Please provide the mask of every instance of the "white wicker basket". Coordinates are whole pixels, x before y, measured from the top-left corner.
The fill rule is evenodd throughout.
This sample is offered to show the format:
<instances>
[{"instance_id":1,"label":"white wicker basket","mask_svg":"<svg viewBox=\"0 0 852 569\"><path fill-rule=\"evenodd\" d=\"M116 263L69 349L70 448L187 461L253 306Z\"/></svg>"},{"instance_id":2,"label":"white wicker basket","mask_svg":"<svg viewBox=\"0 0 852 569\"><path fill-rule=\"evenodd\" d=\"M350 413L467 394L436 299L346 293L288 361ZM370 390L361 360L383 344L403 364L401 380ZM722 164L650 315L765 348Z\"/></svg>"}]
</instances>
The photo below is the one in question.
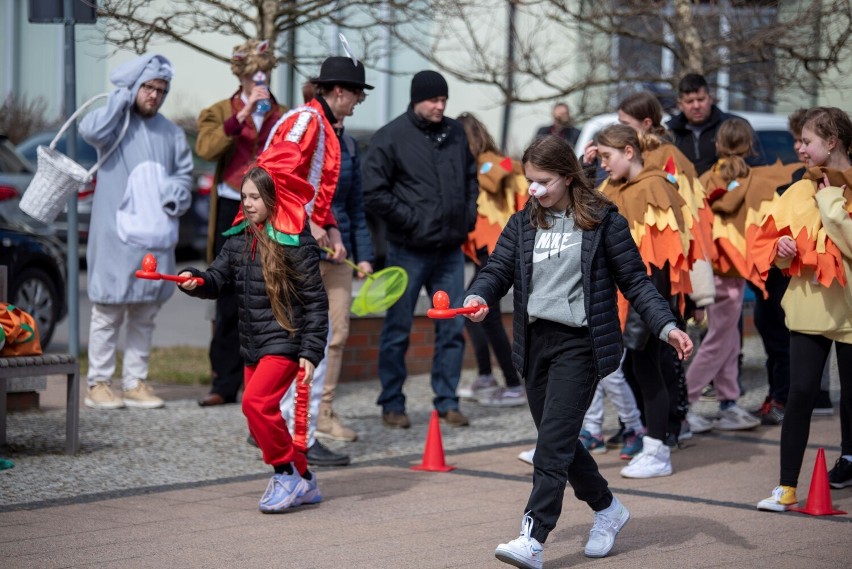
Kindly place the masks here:
<instances>
[{"instance_id":1,"label":"white wicker basket","mask_svg":"<svg viewBox=\"0 0 852 569\"><path fill-rule=\"evenodd\" d=\"M130 109L126 114L122 130L115 142L91 169L87 170L60 152L55 149L57 143L76 118L90 105L101 98L106 98L108 94L101 94L92 98L73 113L59 131L48 147L41 145L37 148L37 166L36 173L20 201L19 206L24 213L44 223L52 223L67 204L68 198L91 180L95 173L123 139L129 125Z\"/></svg>"}]
</instances>

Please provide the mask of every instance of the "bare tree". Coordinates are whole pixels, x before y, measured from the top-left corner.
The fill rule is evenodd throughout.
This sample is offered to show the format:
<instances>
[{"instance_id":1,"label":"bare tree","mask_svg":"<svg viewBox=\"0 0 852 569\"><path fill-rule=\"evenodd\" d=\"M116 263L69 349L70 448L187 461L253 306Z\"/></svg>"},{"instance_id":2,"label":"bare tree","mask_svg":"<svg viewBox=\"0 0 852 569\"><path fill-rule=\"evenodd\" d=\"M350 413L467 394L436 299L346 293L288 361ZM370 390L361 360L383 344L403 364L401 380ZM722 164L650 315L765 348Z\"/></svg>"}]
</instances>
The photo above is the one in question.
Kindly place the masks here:
<instances>
[{"instance_id":1,"label":"bare tree","mask_svg":"<svg viewBox=\"0 0 852 569\"><path fill-rule=\"evenodd\" d=\"M606 109L623 90L652 85L660 89L675 89L679 77L686 72L702 73L740 99L772 105L780 91L811 94L849 59L852 22L852 0L802 0L785 2L765 0L598 0L431 0L429 17L412 22L410 12L384 20L401 42L444 71L460 79L494 87L506 104L539 102L575 95L580 102L579 114L589 114ZM509 62L505 57L508 3L514 3L516 18L515 58ZM510 69L515 82L505 81Z\"/></svg>"},{"instance_id":2,"label":"bare tree","mask_svg":"<svg viewBox=\"0 0 852 569\"><path fill-rule=\"evenodd\" d=\"M248 39L269 40L271 45L279 47L282 39L295 30L309 30L312 24L338 24L344 22L359 22L361 30L368 30L374 22L363 23L363 15L374 9L379 12L381 0L187 0L163 2L151 2L147 0L98 0L98 15L106 28L106 40L109 44L144 54L152 40L165 40L184 45L214 59L225 62L230 60L231 52L217 51L203 40L208 33L233 37L236 43ZM276 49L280 61L294 65L314 64L329 54L300 50L294 54L286 49Z\"/></svg>"}]
</instances>

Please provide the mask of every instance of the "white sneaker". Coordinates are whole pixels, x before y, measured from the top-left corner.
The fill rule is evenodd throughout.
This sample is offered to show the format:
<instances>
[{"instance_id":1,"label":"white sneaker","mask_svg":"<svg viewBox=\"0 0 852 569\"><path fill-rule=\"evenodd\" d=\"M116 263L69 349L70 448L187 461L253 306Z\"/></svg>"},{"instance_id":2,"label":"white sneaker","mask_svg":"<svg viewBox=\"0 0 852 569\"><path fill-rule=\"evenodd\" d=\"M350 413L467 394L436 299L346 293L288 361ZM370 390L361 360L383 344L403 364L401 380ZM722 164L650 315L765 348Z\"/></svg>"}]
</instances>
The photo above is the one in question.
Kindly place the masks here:
<instances>
[{"instance_id":1,"label":"white sneaker","mask_svg":"<svg viewBox=\"0 0 852 569\"><path fill-rule=\"evenodd\" d=\"M753 429L762 424L760 420L735 404L731 407L724 410L720 410L718 419L713 422L713 426L717 429L730 431L737 430L748 430Z\"/></svg>"},{"instance_id":2,"label":"white sneaker","mask_svg":"<svg viewBox=\"0 0 852 569\"><path fill-rule=\"evenodd\" d=\"M490 374L478 376L476 380L468 387L463 387L459 386L456 391L456 396L462 399L477 400L481 397L486 398L498 390L500 386L495 377Z\"/></svg>"},{"instance_id":3,"label":"white sneaker","mask_svg":"<svg viewBox=\"0 0 852 569\"><path fill-rule=\"evenodd\" d=\"M686 419L693 434L698 434L710 431L714 425L713 421L695 413L691 410L687 412Z\"/></svg>"},{"instance_id":4,"label":"white sneaker","mask_svg":"<svg viewBox=\"0 0 852 569\"><path fill-rule=\"evenodd\" d=\"M522 451L518 456L518 459L531 465L533 465L533 460L535 451L535 447L534 447L526 451Z\"/></svg>"},{"instance_id":5,"label":"white sneaker","mask_svg":"<svg viewBox=\"0 0 852 569\"><path fill-rule=\"evenodd\" d=\"M542 569L543 565L543 547L539 541L530 536L533 524L533 520L529 515L525 515L522 522L521 533L519 537L507 543L503 543L499 544L495 551L496 558L506 563L522 569Z\"/></svg>"},{"instance_id":6,"label":"white sneaker","mask_svg":"<svg viewBox=\"0 0 852 569\"><path fill-rule=\"evenodd\" d=\"M609 507L594 514L594 524L590 531L589 538L585 547L585 556L595 558L605 557L611 550L614 544L615 538L630 518L629 512L614 495L613 500Z\"/></svg>"},{"instance_id":7,"label":"white sneaker","mask_svg":"<svg viewBox=\"0 0 852 569\"><path fill-rule=\"evenodd\" d=\"M649 478L667 476L672 475L672 469L670 457L670 449L661 440L652 438L647 435L643 439L643 448L641 452L634 457L628 465L622 469L620 473L622 477L629 478Z\"/></svg>"}]
</instances>

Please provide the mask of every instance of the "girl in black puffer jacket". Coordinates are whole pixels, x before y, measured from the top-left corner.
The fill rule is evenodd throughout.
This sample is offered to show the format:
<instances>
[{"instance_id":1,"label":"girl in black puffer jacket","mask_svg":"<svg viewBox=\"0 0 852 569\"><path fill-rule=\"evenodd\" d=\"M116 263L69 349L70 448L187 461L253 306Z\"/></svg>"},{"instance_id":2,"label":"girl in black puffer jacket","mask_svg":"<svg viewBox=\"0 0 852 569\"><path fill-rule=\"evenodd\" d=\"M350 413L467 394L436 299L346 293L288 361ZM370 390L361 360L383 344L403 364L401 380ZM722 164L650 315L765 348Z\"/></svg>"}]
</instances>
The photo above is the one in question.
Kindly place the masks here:
<instances>
[{"instance_id":1,"label":"girl in black puffer jacket","mask_svg":"<svg viewBox=\"0 0 852 569\"><path fill-rule=\"evenodd\" d=\"M587 503L594 512L595 520L584 553L591 558L607 556L619 531L629 518L629 513L609 489L592 456L578 439L581 426L598 381L618 367L622 352L621 332L616 309L616 286L622 291L655 335L675 347L681 357L688 357L693 348L688 335L675 327L676 318L649 279L626 222L613 205L587 181L570 145L558 136L539 137L524 153L523 164L531 196L524 210L511 216L488 262L471 285L464 306L495 305L514 286L514 360L518 371L524 378L529 406L539 434L534 457L533 489L526 506L520 537L498 546L495 555L504 562L520 567L542 568L543 543L554 528L561 512L565 485L569 481L577 498ZM476 323L485 319L487 307L467 316Z\"/></svg>"},{"instance_id":2,"label":"girl in black puffer jacket","mask_svg":"<svg viewBox=\"0 0 852 569\"><path fill-rule=\"evenodd\" d=\"M307 415L296 419L294 441L279 410L279 402L298 374L308 395L315 368L323 357L328 329L328 303L319 268L319 248L307 229L305 206L314 196L314 187L289 172L298 159L299 149L295 143L284 142L267 150L258 161L258 166L249 170L242 182L242 207L231 230L225 233L231 237L205 273L191 268L180 274L187 277L203 277L203 285L191 279L180 285L187 294L201 298L215 299L225 287L235 287L238 302L240 351L246 365L242 407L251 433L263 453L263 459L276 470L259 504L260 512L277 513L294 506L322 501L315 475L308 471L304 452Z\"/></svg>"}]
</instances>

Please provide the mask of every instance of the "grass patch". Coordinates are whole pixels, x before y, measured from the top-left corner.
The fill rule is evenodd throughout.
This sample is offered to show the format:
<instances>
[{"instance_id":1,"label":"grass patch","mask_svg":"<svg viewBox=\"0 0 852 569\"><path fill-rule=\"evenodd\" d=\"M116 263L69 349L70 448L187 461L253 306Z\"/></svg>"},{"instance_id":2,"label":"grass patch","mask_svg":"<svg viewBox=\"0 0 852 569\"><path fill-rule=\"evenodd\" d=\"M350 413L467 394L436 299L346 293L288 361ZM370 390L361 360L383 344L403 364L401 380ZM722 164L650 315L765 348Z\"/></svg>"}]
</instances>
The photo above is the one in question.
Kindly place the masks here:
<instances>
[{"instance_id":1,"label":"grass patch","mask_svg":"<svg viewBox=\"0 0 852 569\"><path fill-rule=\"evenodd\" d=\"M207 348L184 346L174 346L172 347L153 347L149 362L149 372L148 381L164 384L187 385L209 385L211 372ZM86 377L88 369L88 358L87 353L80 354L81 377ZM120 374L124 352L116 351L116 371Z\"/></svg>"}]
</instances>

